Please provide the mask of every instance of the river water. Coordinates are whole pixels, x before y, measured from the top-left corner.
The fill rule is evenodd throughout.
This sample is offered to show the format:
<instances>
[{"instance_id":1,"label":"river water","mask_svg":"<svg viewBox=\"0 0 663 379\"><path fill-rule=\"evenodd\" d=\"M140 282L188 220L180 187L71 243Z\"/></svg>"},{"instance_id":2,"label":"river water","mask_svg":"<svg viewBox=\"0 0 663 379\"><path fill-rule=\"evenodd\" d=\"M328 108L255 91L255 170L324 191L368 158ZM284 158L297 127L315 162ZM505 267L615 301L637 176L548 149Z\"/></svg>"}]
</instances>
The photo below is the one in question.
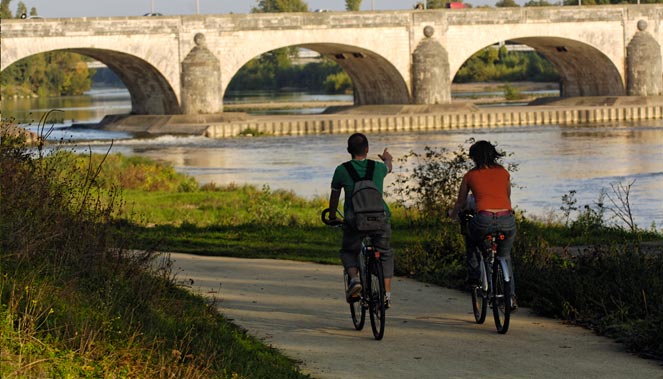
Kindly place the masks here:
<instances>
[{"instance_id":1,"label":"river water","mask_svg":"<svg viewBox=\"0 0 663 379\"><path fill-rule=\"evenodd\" d=\"M505 161L519 164L519 169L511 175L516 185L512 195L514 205L532 216L547 217L552 211L561 214L562 196L575 189L579 206L596 204L602 189L615 197L611 186L626 185L632 182L630 204L637 224L648 229L654 222L659 230L663 224L663 119L640 122L574 126L518 126L493 129L467 129L427 132L368 134L373 158L386 146L396 159L413 150L422 153L425 146L456 150L459 144L469 148L466 142L469 138L489 140L513 155ZM349 158L345 150L347 135L329 135L246 137L227 139L209 139L202 137L163 136L150 139L134 139L129 134L70 128L71 122L97 122L106 114L129 112L130 106L125 90L95 91L91 96L1 102L2 118L13 117L20 121L36 120L28 128L35 130L39 116L51 108L64 110L53 115L57 120L51 139L78 140L79 149L90 148L95 152L105 152L111 139L115 142L111 151L128 155L136 154L171 163L178 171L192 175L202 183L213 182L218 184L247 183L278 189L291 190L305 197L328 196L331 176L336 165ZM395 162L395 174L404 173L405 167ZM387 182L387 190L393 186L394 174ZM288 101L302 101L290 97Z\"/></svg>"}]
</instances>

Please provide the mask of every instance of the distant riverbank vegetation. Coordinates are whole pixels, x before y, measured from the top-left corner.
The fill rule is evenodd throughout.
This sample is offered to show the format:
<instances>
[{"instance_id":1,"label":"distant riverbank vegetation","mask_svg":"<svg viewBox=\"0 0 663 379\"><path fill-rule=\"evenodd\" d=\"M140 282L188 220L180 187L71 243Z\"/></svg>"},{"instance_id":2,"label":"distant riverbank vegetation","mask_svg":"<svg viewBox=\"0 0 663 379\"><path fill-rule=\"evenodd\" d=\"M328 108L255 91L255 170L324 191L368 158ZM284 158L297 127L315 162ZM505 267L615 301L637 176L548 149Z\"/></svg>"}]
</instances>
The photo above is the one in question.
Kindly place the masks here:
<instances>
[{"instance_id":1,"label":"distant riverbank vegetation","mask_svg":"<svg viewBox=\"0 0 663 379\"><path fill-rule=\"evenodd\" d=\"M312 92L347 93L352 91L352 83L350 77L335 62L328 60L300 65L291 63L296 60L297 49L283 49L271 52L249 62L237 73L228 86L228 91L255 90L280 90L286 88L295 88ZM509 51L506 45L500 47L488 47L478 52L465 62L454 78L454 83L486 82L507 82L511 83L520 81L543 82L559 82L559 75L553 65L545 57L534 51Z\"/></svg>"}]
</instances>

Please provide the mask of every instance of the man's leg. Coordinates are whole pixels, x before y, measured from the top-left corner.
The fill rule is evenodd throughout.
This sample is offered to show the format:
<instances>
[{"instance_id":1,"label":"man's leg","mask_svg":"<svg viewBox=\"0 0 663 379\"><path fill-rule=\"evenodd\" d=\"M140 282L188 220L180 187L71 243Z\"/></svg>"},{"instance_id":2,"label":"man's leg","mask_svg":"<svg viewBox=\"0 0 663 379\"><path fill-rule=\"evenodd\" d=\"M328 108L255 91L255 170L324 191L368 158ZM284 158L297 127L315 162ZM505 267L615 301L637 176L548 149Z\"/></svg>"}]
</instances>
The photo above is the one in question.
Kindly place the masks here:
<instances>
[{"instance_id":1,"label":"man's leg","mask_svg":"<svg viewBox=\"0 0 663 379\"><path fill-rule=\"evenodd\" d=\"M340 256L345 270L350 278L350 282L348 284L348 290L345 297L349 298L355 296L361 291L362 287L358 274L359 260L358 256L361 248L361 235L360 235L350 227L344 227L342 245L340 252Z\"/></svg>"},{"instance_id":2,"label":"man's leg","mask_svg":"<svg viewBox=\"0 0 663 379\"><path fill-rule=\"evenodd\" d=\"M371 235L372 240L375 247L381 254L381 260L383 268L385 287L385 291L387 295L388 304L390 305L391 301L391 284L394 271L394 258L393 251L390 247L391 229L390 223L383 233Z\"/></svg>"}]
</instances>

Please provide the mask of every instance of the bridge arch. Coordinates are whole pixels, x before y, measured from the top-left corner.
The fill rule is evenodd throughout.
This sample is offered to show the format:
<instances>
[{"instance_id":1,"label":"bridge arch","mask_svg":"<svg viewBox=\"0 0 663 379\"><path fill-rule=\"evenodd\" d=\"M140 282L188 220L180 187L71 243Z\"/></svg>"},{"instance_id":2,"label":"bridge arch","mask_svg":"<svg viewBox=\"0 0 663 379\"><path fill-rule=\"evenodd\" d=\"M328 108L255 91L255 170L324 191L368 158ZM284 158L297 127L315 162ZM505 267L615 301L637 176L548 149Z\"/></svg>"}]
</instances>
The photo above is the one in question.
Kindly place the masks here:
<instances>
[{"instance_id":1,"label":"bridge arch","mask_svg":"<svg viewBox=\"0 0 663 379\"><path fill-rule=\"evenodd\" d=\"M69 48L38 52L40 54L55 51L61 51L75 53L93 58L107 65L123 82L130 94L132 107L131 114L181 114L179 102L174 90L164 76L153 65L138 57L126 53L110 50L87 48Z\"/></svg>"},{"instance_id":2,"label":"bridge arch","mask_svg":"<svg viewBox=\"0 0 663 379\"><path fill-rule=\"evenodd\" d=\"M588 96L625 96L625 86L621 74L609 57L599 50L585 43L565 38L543 37L525 37L510 40L517 43L528 45L546 57L557 69L560 75L561 85L560 96L565 97Z\"/></svg>"},{"instance_id":3,"label":"bridge arch","mask_svg":"<svg viewBox=\"0 0 663 379\"><path fill-rule=\"evenodd\" d=\"M353 84L355 105L396 104L405 104L410 102L410 95L406 81L395 66L388 60L379 54L368 49L348 45L333 43L305 43L296 45L282 46L278 48L291 47L299 47L315 51L322 56L335 62L348 74ZM233 78L248 61L247 61L232 74ZM257 54L256 56L269 52L264 51Z\"/></svg>"},{"instance_id":4,"label":"bridge arch","mask_svg":"<svg viewBox=\"0 0 663 379\"><path fill-rule=\"evenodd\" d=\"M559 73L561 83L560 96L565 97L590 96L625 96L625 82L622 69L617 65L614 60L603 51L586 42L563 37L551 36L516 36L499 41L492 40L482 47L494 45L499 42L508 41L529 46L544 56L555 66ZM456 60L455 67L451 72L456 73L461 67ZM464 58L460 65L468 59L477 51L482 49L478 49Z\"/></svg>"}]
</instances>

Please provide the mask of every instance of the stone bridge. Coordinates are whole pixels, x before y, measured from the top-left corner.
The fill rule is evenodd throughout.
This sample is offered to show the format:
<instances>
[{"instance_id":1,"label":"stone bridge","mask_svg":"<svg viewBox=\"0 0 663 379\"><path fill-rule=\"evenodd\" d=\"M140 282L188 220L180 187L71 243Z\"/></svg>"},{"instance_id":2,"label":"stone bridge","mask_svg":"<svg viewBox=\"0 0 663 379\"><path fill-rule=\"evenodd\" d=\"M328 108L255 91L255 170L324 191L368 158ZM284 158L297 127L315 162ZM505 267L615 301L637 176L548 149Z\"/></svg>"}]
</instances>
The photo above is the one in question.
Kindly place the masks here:
<instances>
[{"instance_id":1,"label":"stone bridge","mask_svg":"<svg viewBox=\"0 0 663 379\"><path fill-rule=\"evenodd\" d=\"M222 111L222 95L235 74L251 59L278 48L296 46L313 50L338 63L353 81L355 104L435 104L451 102L450 85L456 73L467 59L485 47L504 41L528 45L538 51L555 65L561 76L561 96L586 96L661 95L663 75L661 55L663 4L636 5L500 8L400 11L198 15L190 16L83 18L1 21L1 70L23 58L55 50L63 50L82 54L103 62L121 78L130 91L133 114L208 114Z\"/></svg>"}]
</instances>

